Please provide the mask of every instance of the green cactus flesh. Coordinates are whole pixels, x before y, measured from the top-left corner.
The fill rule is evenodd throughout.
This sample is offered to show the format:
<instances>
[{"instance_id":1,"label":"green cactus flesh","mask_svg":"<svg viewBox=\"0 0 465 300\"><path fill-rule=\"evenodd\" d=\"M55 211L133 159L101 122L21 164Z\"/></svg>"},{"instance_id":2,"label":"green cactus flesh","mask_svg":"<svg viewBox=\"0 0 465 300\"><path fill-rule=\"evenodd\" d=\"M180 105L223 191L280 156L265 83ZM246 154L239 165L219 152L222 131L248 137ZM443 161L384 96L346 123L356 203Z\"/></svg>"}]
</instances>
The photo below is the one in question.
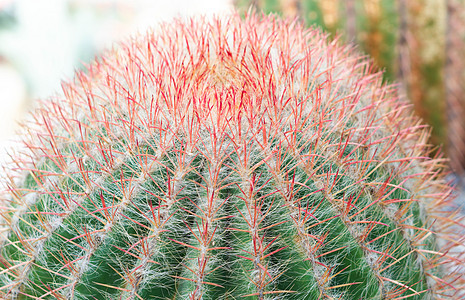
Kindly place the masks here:
<instances>
[{"instance_id":1,"label":"green cactus flesh","mask_svg":"<svg viewBox=\"0 0 465 300\"><path fill-rule=\"evenodd\" d=\"M382 85L381 74L370 74L370 64L348 48L329 41L318 30L304 30L301 25L267 17L248 16L244 21L236 16L221 19L178 21L130 41L105 54L69 83L63 83L63 92L41 105L25 127L24 149L15 154L1 208L1 296L6 299L415 299L453 297L463 284L458 268L461 258L449 253L455 240L451 225L455 220L440 210L448 205L450 191L439 173L442 160L428 158L427 132L413 115L407 104L399 99L395 87Z\"/></svg>"}]
</instances>

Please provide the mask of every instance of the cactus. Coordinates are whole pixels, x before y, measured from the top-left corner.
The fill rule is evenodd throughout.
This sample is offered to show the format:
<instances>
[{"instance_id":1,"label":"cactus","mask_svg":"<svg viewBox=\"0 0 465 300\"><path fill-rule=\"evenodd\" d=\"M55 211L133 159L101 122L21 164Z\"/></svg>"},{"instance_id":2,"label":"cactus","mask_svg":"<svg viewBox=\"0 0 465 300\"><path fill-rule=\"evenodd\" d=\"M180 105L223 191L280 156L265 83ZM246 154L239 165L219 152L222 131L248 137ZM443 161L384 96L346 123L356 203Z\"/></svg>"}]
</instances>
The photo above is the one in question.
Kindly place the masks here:
<instances>
[{"instance_id":1,"label":"cactus","mask_svg":"<svg viewBox=\"0 0 465 300\"><path fill-rule=\"evenodd\" d=\"M3 299L271 299L423 299L455 297L464 284L462 275L463 259L456 250L461 241L454 231L459 219L450 208L450 189L441 175L443 158L429 158L428 131L412 114L409 105L398 97L395 87L382 84L382 74L372 74L370 63L349 47L328 41L327 34L270 16L249 15L243 20L237 15L208 21L200 18L164 24L159 30L135 37L103 55L72 81L63 83L61 93L41 104L24 127L24 150L18 150L4 179L8 182L1 206L0 294Z\"/></svg>"},{"instance_id":2,"label":"cactus","mask_svg":"<svg viewBox=\"0 0 465 300\"><path fill-rule=\"evenodd\" d=\"M343 0L263 0L259 1L243 0L235 0L236 6L242 11L246 10L251 6L258 10L262 10L268 13L273 12L282 14L288 17L298 17L310 25L317 25L332 33L333 37L338 35L348 41L356 43L365 52L370 55L378 67L385 70L384 75L385 80L391 81L396 80L403 85L403 89L413 103L415 112L428 124L432 126L431 142L437 145L447 145L450 140L457 140L454 128L448 130L445 116L447 111L444 104L449 102L448 95L446 91L451 82L445 70L447 59L462 48L455 49L446 47L446 19L450 25L446 12L447 8L446 1L428 0L407 1L403 0ZM459 11L464 10L465 4L455 0L455 15L460 15ZM461 163L455 150L450 157L452 166ZM457 43L463 37L455 28L453 37ZM296 14L284 8L291 4L298 9ZM455 59L456 63L463 64L460 60Z\"/></svg>"}]
</instances>

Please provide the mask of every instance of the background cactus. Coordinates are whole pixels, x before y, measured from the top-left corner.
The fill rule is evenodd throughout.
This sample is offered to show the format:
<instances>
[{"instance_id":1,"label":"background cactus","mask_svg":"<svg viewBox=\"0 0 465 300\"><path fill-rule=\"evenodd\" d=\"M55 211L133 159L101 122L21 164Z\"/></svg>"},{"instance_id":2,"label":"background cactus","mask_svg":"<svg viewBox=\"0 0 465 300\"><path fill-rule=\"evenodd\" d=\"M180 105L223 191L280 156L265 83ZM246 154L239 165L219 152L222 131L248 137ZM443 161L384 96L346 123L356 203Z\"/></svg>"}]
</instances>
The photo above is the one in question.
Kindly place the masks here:
<instances>
[{"instance_id":1,"label":"background cactus","mask_svg":"<svg viewBox=\"0 0 465 300\"><path fill-rule=\"evenodd\" d=\"M428 129L421 125L393 86L382 85L382 75L370 73L371 65L346 46L340 46L316 30L304 30L300 24L267 17L248 16L243 22L238 15L224 19L179 21L133 39L111 51L76 75L75 81L63 84L63 92L41 105L25 127L23 154L18 152L8 174L8 185L1 208L1 297L8 299L234 299L242 297L253 299L420 299L456 297L463 285L463 255L456 251L461 242L454 226L461 220L450 211L450 189L441 178L442 158L429 158Z\"/></svg>"}]
</instances>

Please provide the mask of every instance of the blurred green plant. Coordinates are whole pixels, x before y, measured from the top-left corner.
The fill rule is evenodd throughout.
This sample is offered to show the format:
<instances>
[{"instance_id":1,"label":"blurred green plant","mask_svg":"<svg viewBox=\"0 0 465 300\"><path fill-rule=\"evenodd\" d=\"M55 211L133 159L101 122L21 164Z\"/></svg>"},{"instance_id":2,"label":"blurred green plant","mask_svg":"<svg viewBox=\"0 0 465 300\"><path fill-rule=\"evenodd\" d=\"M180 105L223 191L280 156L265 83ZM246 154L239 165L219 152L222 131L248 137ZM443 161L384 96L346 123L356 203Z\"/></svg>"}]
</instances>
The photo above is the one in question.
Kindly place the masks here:
<instances>
[{"instance_id":1,"label":"blurred green plant","mask_svg":"<svg viewBox=\"0 0 465 300\"><path fill-rule=\"evenodd\" d=\"M10 28L15 24L16 20L14 16L13 11L10 9L2 9L1 2L0 5L0 31L6 29Z\"/></svg>"},{"instance_id":2,"label":"blurred green plant","mask_svg":"<svg viewBox=\"0 0 465 300\"><path fill-rule=\"evenodd\" d=\"M445 80L445 70L448 53L446 47L447 23L447 1L435 0L419 0L415 1L397 0L270 0L237 0L235 4L244 13L251 7L266 13L277 13L284 16L297 17L308 25L317 25L330 33L333 37L340 36L342 39L355 42L361 50L371 56L377 66L384 71L384 79L388 82L398 80L413 104L416 111L424 121L432 126L431 144L444 145L465 139L465 135L458 137L456 132L447 132L448 122L450 128L463 127L463 123L459 125L450 125L451 121L447 119L446 104L450 93L446 93L448 81ZM460 9L464 12L464 0L448 0L455 3L454 10ZM459 173L465 162L462 160L456 164L455 170ZM463 69L462 76L457 80L464 83ZM465 153L465 149L460 149L455 152ZM463 36L457 34L456 38L463 40ZM460 160L455 158L450 154L452 160ZM454 135L455 140L447 136Z\"/></svg>"}]
</instances>

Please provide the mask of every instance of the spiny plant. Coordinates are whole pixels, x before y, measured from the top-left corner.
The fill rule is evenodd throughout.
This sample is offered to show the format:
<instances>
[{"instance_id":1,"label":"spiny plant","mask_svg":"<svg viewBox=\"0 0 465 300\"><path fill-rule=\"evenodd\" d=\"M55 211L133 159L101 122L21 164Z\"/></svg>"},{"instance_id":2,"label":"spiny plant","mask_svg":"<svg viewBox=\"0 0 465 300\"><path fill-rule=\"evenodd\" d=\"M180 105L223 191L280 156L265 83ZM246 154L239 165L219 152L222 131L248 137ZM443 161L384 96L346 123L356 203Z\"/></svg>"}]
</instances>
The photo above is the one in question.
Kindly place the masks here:
<instances>
[{"instance_id":1,"label":"spiny plant","mask_svg":"<svg viewBox=\"0 0 465 300\"><path fill-rule=\"evenodd\" d=\"M447 112L444 104L454 100L444 91L464 86L464 75L456 76L462 83L455 85L445 69L445 65L449 58L465 47L446 46L446 39L464 44L463 24L463 17L453 18L465 10L465 2L458 0L441 1L433 0L418 0L414 1L402 0L241 0L233 0L239 10L245 11L252 6L267 13L271 12L293 17L298 17L308 25L317 25L337 36L355 43L373 59L377 66L385 70L384 75L385 80L398 80L408 94L417 114L432 126L431 142L437 145L448 144L448 135L452 140L465 139L453 129L460 123L452 124L452 130L448 129L445 116ZM457 152L451 151L449 156L453 167L461 159ZM461 54L456 58L454 64L459 72L464 69L460 66L465 55ZM446 13L447 7L452 7L453 14ZM448 29L453 22L452 28L446 30L446 22ZM449 37L446 32L453 32ZM458 171L463 168L454 167Z\"/></svg>"},{"instance_id":2,"label":"spiny plant","mask_svg":"<svg viewBox=\"0 0 465 300\"><path fill-rule=\"evenodd\" d=\"M411 112L409 105L399 97L395 87L382 85L382 74L372 74L370 63L348 47L328 40L326 35L295 22L284 21L271 16L248 16L243 20L235 15L208 21L200 18L163 25L160 29L132 39L105 54L69 82L64 82L62 92L41 105L24 127L24 150L18 151L4 179L8 182L1 208L0 292L3 299L426 299L456 297L465 283L462 276L463 258L457 250L462 243L456 229L460 218L451 211L450 189L441 174L443 158L429 158L428 131Z\"/></svg>"}]
</instances>

